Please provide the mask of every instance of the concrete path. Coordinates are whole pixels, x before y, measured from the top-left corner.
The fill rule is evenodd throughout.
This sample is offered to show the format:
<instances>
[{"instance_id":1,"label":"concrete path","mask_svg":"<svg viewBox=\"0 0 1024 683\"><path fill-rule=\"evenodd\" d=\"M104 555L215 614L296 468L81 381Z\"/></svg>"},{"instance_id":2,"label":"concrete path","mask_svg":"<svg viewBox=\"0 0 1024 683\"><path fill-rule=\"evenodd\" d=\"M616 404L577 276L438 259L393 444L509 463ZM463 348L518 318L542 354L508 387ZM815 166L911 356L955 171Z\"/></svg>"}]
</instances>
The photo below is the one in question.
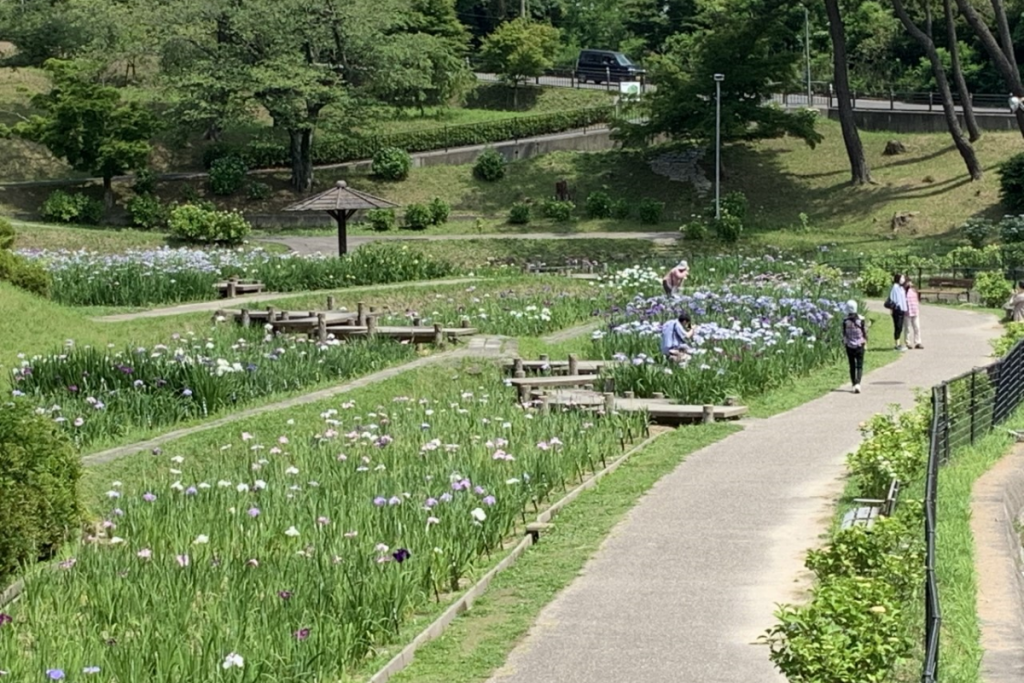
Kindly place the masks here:
<instances>
[{"instance_id":1,"label":"concrete path","mask_svg":"<svg viewBox=\"0 0 1024 683\"><path fill-rule=\"evenodd\" d=\"M568 240L591 239L638 239L671 244L680 239L682 235L677 231L672 232L583 232L579 233L561 232L501 233L467 234L435 234L415 236L395 235L348 235L348 246L350 250L374 242L403 241L437 241L491 239L563 239ZM260 237L259 241L279 243L300 254L326 253L335 253L337 249L337 238L333 234L323 236L300 236Z\"/></svg>"},{"instance_id":2,"label":"concrete path","mask_svg":"<svg viewBox=\"0 0 1024 683\"><path fill-rule=\"evenodd\" d=\"M866 376L863 395L853 395L846 386L788 412L750 423L744 430L688 457L673 473L662 479L616 528L574 582L543 610L534 627L492 679L493 683L773 683L785 680L769 662L767 648L754 642L772 623L776 603L800 601L808 584L803 564L806 550L816 545L830 522L834 501L841 490L845 455L860 442L859 423L893 403L912 405L914 387L926 387L988 361L990 340L1000 332L993 317L951 308L923 307L927 350L909 351L901 359ZM874 334L887 334L891 328L886 320L877 326Z\"/></svg>"}]
</instances>

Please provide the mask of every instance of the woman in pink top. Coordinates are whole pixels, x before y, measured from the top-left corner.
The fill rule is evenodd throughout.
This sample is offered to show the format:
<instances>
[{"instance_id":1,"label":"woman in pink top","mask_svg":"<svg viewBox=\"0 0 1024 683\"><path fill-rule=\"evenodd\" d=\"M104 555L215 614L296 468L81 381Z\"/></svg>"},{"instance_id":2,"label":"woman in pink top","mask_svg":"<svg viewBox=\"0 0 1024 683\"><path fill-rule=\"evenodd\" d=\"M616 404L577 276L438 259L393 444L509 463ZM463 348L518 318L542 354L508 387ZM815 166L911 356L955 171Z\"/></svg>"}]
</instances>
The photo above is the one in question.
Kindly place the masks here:
<instances>
[{"instance_id":1,"label":"woman in pink top","mask_svg":"<svg viewBox=\"0 0 1024 683\"><path fill-rule=\"evenodd\" d=\"M672 269L665 275L662 282L664 292L666 296L673 296L677 295L680 287L687 278L689 273L687 261L683 260Z\"/></svg>"},{"instance_id":2,"label":"woman in pink top","mask_svg":"<svg viewBox=\"0 0 1024 683\"><path fill-rule=\"evenodd\" d=\"M904 328L904 344L906 348L923 349L921 340L919 316L920 302L918 293L912 281L908 278L904 283L908 308L906 315L906 324Z\"/></svg>"}]
</instances>

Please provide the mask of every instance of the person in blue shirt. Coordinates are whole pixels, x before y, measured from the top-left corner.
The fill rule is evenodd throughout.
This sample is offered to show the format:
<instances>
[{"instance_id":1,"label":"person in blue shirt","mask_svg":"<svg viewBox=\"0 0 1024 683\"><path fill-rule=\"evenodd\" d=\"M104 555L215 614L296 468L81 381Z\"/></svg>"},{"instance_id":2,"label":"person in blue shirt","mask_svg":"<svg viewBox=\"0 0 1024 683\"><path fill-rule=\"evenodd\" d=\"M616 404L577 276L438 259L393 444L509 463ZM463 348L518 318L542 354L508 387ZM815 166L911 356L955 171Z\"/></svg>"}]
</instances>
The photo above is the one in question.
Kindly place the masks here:
<instances>
[{"instance_id":1,"label":"person in blue shirt","mask_svg":"<svg viewBox=\"0 0 1024 683\"><path fill-rule=\"evenodd\" d=\"M686 312L681 312L677 319L663 324L662 328L661 349L662 354L671 360L678 361L683 360L685 355L684 346L687 341L693 337L694 332L690 315Z\"/></svg>"},{"instance_id":2,"label":"person in blue shirt","mask_svg":"<svg viewBox=\"0 0 1024 683\"><path fill-rule=\"evenodd\" d=\"M906 347L901 344L901 340L905 318L909 308L906 293L903 286L905 279L904 275L897 273L893 275L893 283L887 299L884 306L889 309L893 320L894 330L895 350L900 351L905 351Z\"/></svg>"}]
</instances>

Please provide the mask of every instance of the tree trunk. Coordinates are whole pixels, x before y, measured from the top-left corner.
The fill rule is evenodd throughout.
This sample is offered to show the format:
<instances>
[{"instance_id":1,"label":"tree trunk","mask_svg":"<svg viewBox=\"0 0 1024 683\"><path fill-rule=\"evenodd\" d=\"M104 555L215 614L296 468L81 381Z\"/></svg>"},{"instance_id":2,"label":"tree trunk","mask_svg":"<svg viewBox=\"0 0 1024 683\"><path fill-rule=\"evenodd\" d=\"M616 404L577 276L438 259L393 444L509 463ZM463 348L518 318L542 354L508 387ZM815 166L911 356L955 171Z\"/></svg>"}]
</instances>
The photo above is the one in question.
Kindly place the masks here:
<instances>
[{"instance_id":1,"label":"tree trunk","mask_svg":"<svg viewBox=\"0 0 1024 683\"><path fill-rule=\"evenodd\" d=\"M934 43L910 18L900 0L892 0L893 7L897 16L908 32L923 48L931 64L934 77L941 96L944 115L949 131L954 143L963 159L972 180L981 180L982 170L972 146L964 137L957 118L949 85L942 63Z\"/></svg>"},{"instance_id":2,"label":"tree trunk","mask_svg":"<svg viewBox=\"0 0 1024 683\"><path fill-rule=\"evenodd\" d=\"M107 211L111 210L113 207L115 202L114 193L112 187L112 176L104 175L103 179L104 197L104 206Z\"/></svg>"},{"instance_id":3,"label":"tree trunk","mask_svg":"<svg viewBox=\"0 0 1024 683\"><path fill-rule=\"evenodd\" d=\"M979 140L982 135L975 116L973 106L960 63L954 12L952 8L952 0L943 0L945 20L947 28L947 39L951 62L952 75L960 98L965 122L969 136L969 141L973 143Z\"/></svg>"},{"instance_id":4,"label":"tree trunk","mask_svg":"<svg viewBox=\"0 0 1024 683\"><path fill-rule=\"evenodd\" d=\"M304 128L290 131L290 151L292 170L291 184L296 191L307 192L312 188L313 180L313 167L311 151L311 145L313 133L312 129Z\"/></svg>"},{"instance_id":5,"label":"tree trunk","mask_svg":"<svg viewBox=\"0 0 1024 683\"><path fill-rule=\"evenodd\" d=\"M845 40L845 29L840 12L838 0L825 0L829 24L829 32L833 44L835 89L838 100L839 117L845 145L851 168L851 181L858 185L871 182L870 172L856 125L850 91Z\"/></svg>"},{"instance_id":6,"label":"tree trunk","mask_svg":"<svg viewBox=\"0 0 1024 683\"><path fill-rule=\"evenodd\" d=\"M999 72L1010 94L1024 100L1024 88L1015 60L1012 56L1012 43L1010 47L1010 58L1000 47L985 21L978 13L969 0L956 0L959 10L979 39L993 64ZM1018 127L1024 137L1024 110L1017 110L1016 115Z\"/></svg>"}]
</instances>

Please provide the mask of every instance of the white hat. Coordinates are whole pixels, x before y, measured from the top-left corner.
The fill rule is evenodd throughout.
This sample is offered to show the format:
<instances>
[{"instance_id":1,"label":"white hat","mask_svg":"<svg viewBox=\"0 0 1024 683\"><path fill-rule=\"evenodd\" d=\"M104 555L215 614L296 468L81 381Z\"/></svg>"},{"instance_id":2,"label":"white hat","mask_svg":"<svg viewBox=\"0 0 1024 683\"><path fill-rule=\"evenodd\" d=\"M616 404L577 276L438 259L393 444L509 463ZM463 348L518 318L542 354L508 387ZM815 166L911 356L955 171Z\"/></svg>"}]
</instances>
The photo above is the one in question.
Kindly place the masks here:
<instances>
[{"instance_id":1,"label":"white hat","mask_svg":"<svg viewBox=\"0 0 1024 683\"><path fill-rule=\"evenodd\" d=\"M684 269L688 269L688 262L685 260L681 260L677 266L679 268Z\"/></svg>"},{"instance_id":2,"label":"white hat","mask_svg":"<svg viewBox=\"0 0 1024 683\"><path fill-rule=\"evenodd\" d=\"M854 300L850 300L846 302L845 307L848 314L857 314L858 303Z\"/></svg>"}]
</instances>

